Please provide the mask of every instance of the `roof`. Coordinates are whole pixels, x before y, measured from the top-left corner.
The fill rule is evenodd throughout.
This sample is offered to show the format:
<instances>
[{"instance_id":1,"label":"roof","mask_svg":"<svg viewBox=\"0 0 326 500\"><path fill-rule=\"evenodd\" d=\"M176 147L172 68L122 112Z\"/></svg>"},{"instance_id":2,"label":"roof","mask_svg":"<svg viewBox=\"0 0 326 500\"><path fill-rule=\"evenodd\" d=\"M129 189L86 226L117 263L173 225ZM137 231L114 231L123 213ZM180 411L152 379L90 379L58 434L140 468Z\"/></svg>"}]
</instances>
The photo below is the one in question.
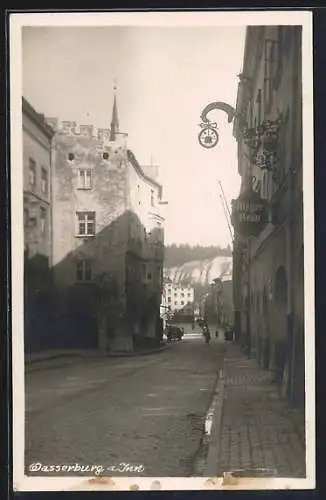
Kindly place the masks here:
<instances>
[{"instance_id":1,"label":"roof","mask_svg":"<svg viewBox=\"0 0 326 500\"><path fill-rule=\"evenodd\" d=\"M146 175L145 174L132 151L128 149L127 152L128 159L137 172L142 178L158 188L159 189L160 197L162 196L162 185L158 183L158 182Z\"/></svg>"},{"instance_id":2,"label":"roof","mask_svg":"<svg viewBox=\"0 0 326 500\"><path fill-rule=\"evenodd\" d=\"M51 126L47 123L44 115L37 112L33 107L27 100L26 98L22 97L22 112L26 114L34 123L49 139L52 139L55 133L55 132Z\"/></svg>"},{"instance_id":3,"label":"roof","mask_svg":"<svg viewBox=\"0 0 326 500\"><path fill-rule=\"evenodd\" d=\"M114 141L116 137L116 135L119 131L119 126L118 113L117 106L116 93L114 96L114 100L112 114L111 126L110 133L110 140Z\"/></svg>"}]
</instances>

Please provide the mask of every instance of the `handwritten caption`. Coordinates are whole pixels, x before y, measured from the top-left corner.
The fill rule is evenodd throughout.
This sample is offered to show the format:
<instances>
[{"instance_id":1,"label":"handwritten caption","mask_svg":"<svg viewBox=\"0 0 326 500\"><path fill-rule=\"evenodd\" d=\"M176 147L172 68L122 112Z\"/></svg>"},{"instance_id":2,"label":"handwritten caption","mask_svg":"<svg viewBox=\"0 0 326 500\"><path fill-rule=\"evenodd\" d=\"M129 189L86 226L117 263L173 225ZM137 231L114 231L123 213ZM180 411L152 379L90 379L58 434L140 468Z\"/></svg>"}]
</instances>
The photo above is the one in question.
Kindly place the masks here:
<instances>
[{"instance_id":1,"label":"handwritten caption","mask_svg":"<svg viewBox=\"0 0 326 500\"><path fill-rule=\"evenodd\" d=\"M56 473L65 472L72 472L83 473L88 472L92 473L97 476L99 476L107 471L113 473L139 473L144 472L145 468L142 464L136 464L122 463L115 465L109 465L107 468L100 464L86 465L81 465L77 463L73 464L44 464L38 462L30 464L28 468L30 472L41 472L45 473L50 472L58 472Z\"/></svg>"}]
</instances>

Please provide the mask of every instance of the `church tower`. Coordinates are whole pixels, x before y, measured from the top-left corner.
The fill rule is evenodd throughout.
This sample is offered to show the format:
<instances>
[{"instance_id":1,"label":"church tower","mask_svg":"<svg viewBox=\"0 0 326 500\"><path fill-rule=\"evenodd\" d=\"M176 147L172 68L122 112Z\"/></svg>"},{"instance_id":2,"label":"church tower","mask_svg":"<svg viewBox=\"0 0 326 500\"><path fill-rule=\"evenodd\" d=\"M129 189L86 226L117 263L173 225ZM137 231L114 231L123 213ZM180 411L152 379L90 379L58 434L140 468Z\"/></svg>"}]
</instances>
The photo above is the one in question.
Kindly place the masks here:
<instances>
[{"instance_id":1,"label":"church tower","mask_svg":"<svg viewBox=\"0 0 326 500\"><path fill-rule=\"evenodd\" d=\"M112 142L116 140L116 135L119 134L119 126L118 111L117 106L116 89L116 85L114 85L114 100L112 114L111 126L110 135L110 141L112 141Z\"/></svg>"}]
</instances>

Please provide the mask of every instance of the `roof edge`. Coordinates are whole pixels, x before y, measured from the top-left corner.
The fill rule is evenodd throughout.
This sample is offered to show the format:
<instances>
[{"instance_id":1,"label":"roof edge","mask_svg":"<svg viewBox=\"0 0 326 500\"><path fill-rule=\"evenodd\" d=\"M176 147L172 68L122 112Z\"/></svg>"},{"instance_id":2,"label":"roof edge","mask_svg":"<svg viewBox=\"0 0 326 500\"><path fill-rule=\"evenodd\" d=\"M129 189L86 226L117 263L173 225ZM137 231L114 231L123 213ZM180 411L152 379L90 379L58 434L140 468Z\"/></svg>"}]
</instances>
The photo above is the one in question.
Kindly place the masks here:
<instances>
[{"instance_id":1,"label":"roof edge","mask_svg":"<svg viewBox=\"0 0 326 500\"><path fill-rule=\"evenodd\" d=\"M128 159L138 174L145 180L152 184L158 188L160 193L160 198L162 195L163 188L161 184L156 181L145 174L142 169L133 152L129 149L127 149L127 153Z\"/></svg>"},{"instance_id":2,"label":"roof edge","mask_svg":"<svg viewBox=\"0 0 326 500\"><path fill-rule=\"evenodd\" d=\"M53 128L47 123L44 115L40 113L38 113L35 109L28 101L23 95L22 97L22 112L26 114L39 128L49 139L52 139L55 134L55 132Z\"/></svg>"}]
</instances>

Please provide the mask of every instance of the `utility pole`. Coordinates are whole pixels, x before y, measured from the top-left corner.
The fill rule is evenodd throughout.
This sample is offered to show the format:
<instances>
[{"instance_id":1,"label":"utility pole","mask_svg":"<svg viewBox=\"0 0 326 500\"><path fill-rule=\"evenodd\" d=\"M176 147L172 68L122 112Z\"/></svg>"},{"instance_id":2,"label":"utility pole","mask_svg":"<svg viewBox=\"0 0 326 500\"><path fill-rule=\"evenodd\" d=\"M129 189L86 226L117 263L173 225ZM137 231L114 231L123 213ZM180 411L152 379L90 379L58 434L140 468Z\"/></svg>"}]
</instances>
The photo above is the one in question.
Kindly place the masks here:
<instances>
[{"instance_id":1,"label":"utility pole","mask_svg":"<svg viewBox=\"0 0 326 500\"><path fill-rule=\"evenodd\" d=\"M221 181L218 181L219 184L221 189L223 199L228 213L230 220L231 218L231 211L226 198Z\"/></svg>"}]
</instances>

